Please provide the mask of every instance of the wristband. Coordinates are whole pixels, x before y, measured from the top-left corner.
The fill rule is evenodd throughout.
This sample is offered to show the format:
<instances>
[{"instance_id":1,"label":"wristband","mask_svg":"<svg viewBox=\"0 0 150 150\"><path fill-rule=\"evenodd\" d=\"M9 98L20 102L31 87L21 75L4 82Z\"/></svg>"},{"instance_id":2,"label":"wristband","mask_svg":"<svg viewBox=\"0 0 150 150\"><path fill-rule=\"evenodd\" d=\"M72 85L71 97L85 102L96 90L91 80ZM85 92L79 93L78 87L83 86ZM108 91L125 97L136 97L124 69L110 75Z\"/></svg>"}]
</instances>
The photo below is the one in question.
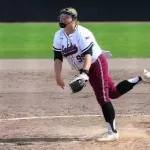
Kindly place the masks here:
<instances>
[{"instance_id":1,"label":"wristband","mask_svg":"<svg viewBox=\"0 0 150 150\"><path fill-rule=\"evenodd\" d=\"M81 69L80 72L80 74L84 73L88 75L89 74L89 70Z\"/></svg>"}]
</instances>

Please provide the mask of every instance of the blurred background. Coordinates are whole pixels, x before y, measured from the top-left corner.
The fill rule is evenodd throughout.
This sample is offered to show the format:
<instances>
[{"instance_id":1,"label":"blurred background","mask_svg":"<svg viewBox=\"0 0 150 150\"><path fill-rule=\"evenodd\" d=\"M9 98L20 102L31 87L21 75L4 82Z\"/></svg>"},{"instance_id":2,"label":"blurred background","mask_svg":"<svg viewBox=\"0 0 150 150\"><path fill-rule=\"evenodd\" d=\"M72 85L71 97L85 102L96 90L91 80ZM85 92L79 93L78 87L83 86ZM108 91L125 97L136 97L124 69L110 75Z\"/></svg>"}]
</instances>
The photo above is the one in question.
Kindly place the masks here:
<instances>
[{"instance_id":1,"label":"blurred background","mask_svg":"<svg viewBox=\"0 0 150 150\"><path fill-rule=\"evenodd\" d=\"M148 2L142 1L125 0L121 1L103 0L76 0L78 1L70 0L62 0L64 1L58 0L1 0L0 3L0 21L3 22L37 22L41 21L46 22L53 21L57 21L57 16L60 10L64 7L75 7L79 13L79 20L84 21L150 21L150 5Z\"/></svg>"},{"instance_id":2,"label":"blurred background","mask_svg":"<svg viewBox=\"0 0 150 150\"><path fill-rule=\"evenodd\" d=\"M112 52L114 57L150 57L150 23L149 25L150 17L150 4L145 1L133 1L125 0L127 1L95 0L90 1L86 0L83 1L79 0L75 1L67 0L59 1L61 0L1 0L0 3L0 58L53 58L53 52L51 46L53 42L53 38L56 31L59 30L58 22L57 18L61 9L65 7L74 7L78 11L80 24L86 27L91 30L94 34L101 48Z\"/></svg>"}]
</instances>

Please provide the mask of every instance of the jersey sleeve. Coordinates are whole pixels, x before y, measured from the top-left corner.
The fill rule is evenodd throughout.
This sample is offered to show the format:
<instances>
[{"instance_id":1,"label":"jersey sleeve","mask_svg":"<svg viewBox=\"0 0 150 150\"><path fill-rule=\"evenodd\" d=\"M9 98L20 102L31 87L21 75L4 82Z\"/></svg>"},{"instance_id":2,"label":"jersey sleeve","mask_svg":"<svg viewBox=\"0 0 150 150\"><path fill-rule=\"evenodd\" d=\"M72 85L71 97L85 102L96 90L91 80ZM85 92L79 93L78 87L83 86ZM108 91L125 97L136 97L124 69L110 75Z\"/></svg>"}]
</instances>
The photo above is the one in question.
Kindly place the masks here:
<instances>
[{"instance_id":1,"label":"jersey sleeve","mask_svg":"<svg viewBox=\"0 0 150 150\"><path fill-rule=\"evenodd\" d=\"M91 46L92 47L94 43L93 44L92 38L89 32L85 33L87 32L84 33L84 32L80 34L79 44L81 51L81 53L83 53L89 50L90 48L91 50Z\"/></svg>"},{"instance_id":2,"label":"jersey sleeve","mask_svg":"<svg viewBox=\"0 0 150 150\"><path fill-rule=\"evenodd\" d=\"M53 41L53 45L52 46L53 50L57 51L61 51L60 40L60 38L58 34L59 33L55 33Z\"/></svg>"}]
</instances>

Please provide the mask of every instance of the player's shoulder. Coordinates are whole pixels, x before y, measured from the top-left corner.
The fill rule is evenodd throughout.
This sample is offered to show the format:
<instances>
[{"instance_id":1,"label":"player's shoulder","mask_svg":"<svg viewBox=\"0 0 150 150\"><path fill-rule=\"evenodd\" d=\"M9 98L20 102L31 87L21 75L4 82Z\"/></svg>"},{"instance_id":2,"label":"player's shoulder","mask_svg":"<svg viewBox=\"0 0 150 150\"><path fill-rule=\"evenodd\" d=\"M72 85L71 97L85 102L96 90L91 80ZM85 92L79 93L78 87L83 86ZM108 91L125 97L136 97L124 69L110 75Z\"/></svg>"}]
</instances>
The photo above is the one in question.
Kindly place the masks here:
<instances>
[{"instance_id":1,"label":"player's shoulder","mask_svg":"<svg viewBox=\"0 0 150 150\"><path fill-rule=\"evenodd\" d=\"M54 35L55 38L60 37L62 33L62 29L60 29L56 31Z\"/></svg>"},{"instance_id":2,"label":"player's shoulder","mask_svg":"<svg viewBox=\"0 0 150 150\"><path fill-rule=\"evenodd\" d=\"M81 34L92 34L92 32L87 28L81 25L78 25L78 33Z\"/></svg>"}]
</instances>

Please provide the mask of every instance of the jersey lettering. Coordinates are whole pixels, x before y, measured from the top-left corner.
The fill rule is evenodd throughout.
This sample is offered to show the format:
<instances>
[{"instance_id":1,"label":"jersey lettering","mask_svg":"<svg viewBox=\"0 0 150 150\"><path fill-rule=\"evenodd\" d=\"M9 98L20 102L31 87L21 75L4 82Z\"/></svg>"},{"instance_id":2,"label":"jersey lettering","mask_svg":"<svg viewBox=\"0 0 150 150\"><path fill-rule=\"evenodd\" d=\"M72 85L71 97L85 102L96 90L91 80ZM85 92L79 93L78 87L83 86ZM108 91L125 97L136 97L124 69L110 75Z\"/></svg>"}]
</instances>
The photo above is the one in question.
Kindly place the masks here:
<instances>
[{"instance_id":1,"label":"jersey lettering","mask_svg":"<svg viewBox=\"0 0 150 150\"><path fill-rule=\"evenodd\" d=\"M62 52L63 56L67 57L71 55L76 54L78 51L78 49L75 44L70 46L69 46L66 48L64 48L63 44L62 47Z\"/></svg>"},{"instance_id":2,"label":"jersey lettering","mask_svg":"<svg viewBox=\"0 0 150 150\"><path fill-rule=\"evenodd\" d=\"M64 30L65 29L61 29L55 33L54 39L53 42L53 49L56 51L61 51L63 56L66 57L67 60L72 67L74 69L78 69L76 70L82 69L82 68L84 64L84 55L82 55L92 47L92 63L94 63L98 57L102 52L102 51L95 39L95 38L91 31L87 29L86 28L79 25L77 25L74 31L71 35L66 35L66 34Z\"/></svg>"},{"instance_id":3,"label":"jersey lettering","mask_svg":"<svg viewBox=\"0 0 150 150\"><path fill-rule=\"evenodd\" d=\"M77 55L76 58L78 61L79 62L83 62L84 60L84 55Z\"/></svg>"}]
</instances>

